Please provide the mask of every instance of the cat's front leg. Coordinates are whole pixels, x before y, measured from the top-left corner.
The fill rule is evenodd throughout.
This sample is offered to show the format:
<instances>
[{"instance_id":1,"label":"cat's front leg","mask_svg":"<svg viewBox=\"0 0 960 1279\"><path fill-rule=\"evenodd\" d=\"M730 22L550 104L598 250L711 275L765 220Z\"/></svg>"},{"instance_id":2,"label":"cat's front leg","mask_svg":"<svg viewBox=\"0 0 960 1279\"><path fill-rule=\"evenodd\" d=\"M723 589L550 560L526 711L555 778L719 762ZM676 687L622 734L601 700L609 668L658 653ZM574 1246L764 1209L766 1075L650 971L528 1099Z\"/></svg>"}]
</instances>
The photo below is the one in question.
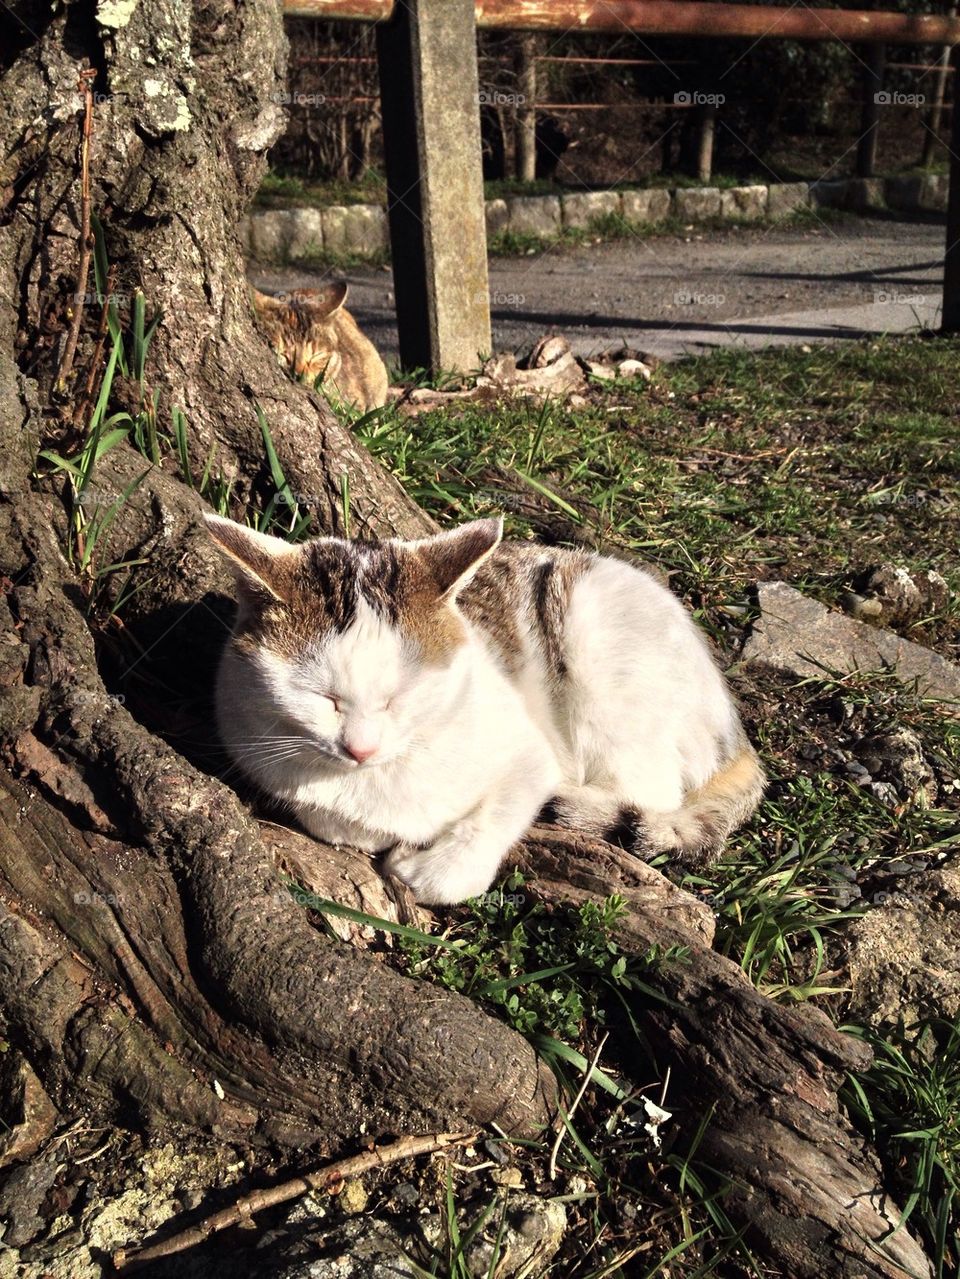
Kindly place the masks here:
<instances>
[{"instance_id":1,"label":"cat's front leg","mask_svg":"<svg viewBox=\"0 0 960 1279\"><path fill-rule=\"evenodd\" d=\"M453 904L484 892L490 887L511 847L524 836L540 809L555 787L553 762L545 761L538 767L518 762L516 774L468 814L443 831L433 843L422 849L400 843L387 857L384 869L409 885L418 901L428 904Z\"/></svg>"}]
</instances>

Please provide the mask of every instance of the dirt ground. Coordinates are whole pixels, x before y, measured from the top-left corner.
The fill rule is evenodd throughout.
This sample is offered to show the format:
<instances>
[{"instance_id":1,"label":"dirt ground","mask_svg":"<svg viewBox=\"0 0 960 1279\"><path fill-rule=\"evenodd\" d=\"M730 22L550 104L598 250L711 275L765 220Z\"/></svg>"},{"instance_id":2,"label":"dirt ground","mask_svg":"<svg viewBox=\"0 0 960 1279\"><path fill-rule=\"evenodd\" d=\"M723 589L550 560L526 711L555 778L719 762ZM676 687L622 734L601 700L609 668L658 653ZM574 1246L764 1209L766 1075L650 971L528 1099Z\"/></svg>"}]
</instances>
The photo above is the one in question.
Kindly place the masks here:
<instances>
[{"instance_id":1,"label":"dirt ground","mask_svg":"<svg viewBox=\"0 0 960 1279\"><path fill-rule=\"evenodd\" d=\"M817 222L805 229L778 230L769 226L655 236L595 244L571 250L556 248L531 257L491 260L490 284L495 350L514 349L550 331L563 332L579 355L625 343L668 359L722 345L764 346L850 338L935 325L940 301L944 230L940 218L903 220L877 216ZM388 360L398 353L390 267L348 270L351 310ZM253 283L269 291L316 286L321 274L292 268L253 271Z\"/></svg>"}]
</instances>

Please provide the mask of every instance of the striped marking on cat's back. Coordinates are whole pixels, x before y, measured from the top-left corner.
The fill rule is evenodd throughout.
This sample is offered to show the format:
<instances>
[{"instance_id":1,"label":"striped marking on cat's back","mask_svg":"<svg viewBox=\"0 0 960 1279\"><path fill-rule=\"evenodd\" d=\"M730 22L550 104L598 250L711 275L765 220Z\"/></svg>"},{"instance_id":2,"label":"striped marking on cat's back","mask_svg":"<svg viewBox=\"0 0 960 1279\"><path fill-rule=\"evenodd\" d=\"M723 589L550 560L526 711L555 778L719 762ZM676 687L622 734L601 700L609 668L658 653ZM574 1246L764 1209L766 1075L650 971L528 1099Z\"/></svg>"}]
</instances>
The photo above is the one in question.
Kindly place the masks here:
<instances>
[{"instance_id":1,"label":"striped marking on cat's back","mask_svg":"<svg viewBox=\"0 0 960 1279\"><path fill-rule=\"evenodd\" d=\"M461 610L472 624L481 630L509 673L516 674L524 666L531 637L540 650L547 672L561 680L565 674L564 635L566 614L573 587L590 565L591 555L577 551L547 549L532 544L506 543L498 547L457 600Z\"/></svg>"}]
</instances>

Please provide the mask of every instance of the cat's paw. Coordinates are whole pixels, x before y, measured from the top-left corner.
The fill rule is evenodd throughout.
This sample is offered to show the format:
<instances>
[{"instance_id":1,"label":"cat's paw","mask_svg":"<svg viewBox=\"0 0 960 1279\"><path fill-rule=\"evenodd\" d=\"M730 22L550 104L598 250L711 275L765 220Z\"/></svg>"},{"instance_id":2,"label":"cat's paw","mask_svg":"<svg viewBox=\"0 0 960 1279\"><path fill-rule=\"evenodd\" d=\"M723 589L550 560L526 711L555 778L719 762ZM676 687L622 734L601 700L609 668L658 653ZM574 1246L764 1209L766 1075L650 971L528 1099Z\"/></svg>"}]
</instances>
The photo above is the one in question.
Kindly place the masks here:
<instances>
[{"instance_id":1,"label":"cat's paw","mask_svg":"<svg viewBox=\"0 0 960 1279\"><path fill-rule=\"evenodd\" d=\"M450 856L450 852L437 847L417 848L401 843L389 853L384 864L385 873L397 877L409 886L418 902L430 905L454 904L486 891L494 880L497 868L483 865L480 859L470 860Z\"/></svg>"}]
</instances>

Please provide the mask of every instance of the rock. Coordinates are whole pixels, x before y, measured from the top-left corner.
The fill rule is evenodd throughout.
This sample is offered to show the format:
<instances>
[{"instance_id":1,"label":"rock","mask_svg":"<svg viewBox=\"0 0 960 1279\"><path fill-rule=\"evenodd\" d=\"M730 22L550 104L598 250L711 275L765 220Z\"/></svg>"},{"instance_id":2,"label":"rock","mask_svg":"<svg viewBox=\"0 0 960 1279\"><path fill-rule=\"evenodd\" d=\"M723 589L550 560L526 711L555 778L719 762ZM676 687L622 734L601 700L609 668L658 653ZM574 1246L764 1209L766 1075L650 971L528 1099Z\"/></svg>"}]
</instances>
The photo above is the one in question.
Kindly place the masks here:
<instances>
[{"instance_id":1,"label":"rock","mask_svg":"<svg viewBox=\"0 0 960 1279\"><path fill-rule=\"evenodd\" d=\"M288 260L297 261L315 259L321 255L324 249L323 228L323 214L321 209L312 207L292 210L294 214L290 241L288 247Z\"/></svg>"},{"instance_id":2,"label":"rock","mask_svg":"<svg viewBox=\"0 0 960 1279\"><path fill-rule=\"evenodd\" d=\"M529 234L547 238L556 236L561 228L561 206L559 197L512 197L507 201L509 213L509 230L519 234Z\"/></svg>"},{"instance_id":3,"label":"rock","mask_svg":"<svg viewBox=\"0 0 960 1279\"><path fill-rule=\"evenodd\" d=\"M354 1218L331 1230L323 1229L322 1238L305 1238L299 1228L295 1233L299 1258L269 1271L277 1279L415 1279L424 1272L411 1258L418 1258L421 1267L427 1260L421 1240L440 1253L446 1248L445 1225L437 1213L411 1221L409 1228L368 1217ZM523 1194L510 1195L495 1272L499 1279L522 1275L528 1279L544 1274L560 1246L566 1226L566 1210L563 1204ZM499 1215L495 1211L486 1228L474 1241L466 1254L467 1272L477 1276L491 1273ZM462 1233L483 1208L478 1204L473 1212L469 1207L459 1209ZM282 1228L263 1241L272 1246L282 1235ZM311 1255L322 1248L323 1256Z\"/></svg>"},{"instance_id":4,"label":"rock","mask_svg":"<svg viewBox=\"0 0 960 1279\"><path fill-rule=\"evenodd\" d=\"M767 211L768 216L775 219L787 217L799 209L809 207L810 203L809 185L804 182L773 184L768 188Z\"/></svg>"},{"instance_id":5,"label":"rock","mask_svg":"<svg viewBox=\"0 0 960 1279\"><path fill-rule=\"evenodd\" d=\"M663 221L671 214L672 196L668 190L657 188L642 190L628 191L622 192L621 203L623 216L627 221L640 224L653 224Z\"/></svg>"},{"instance_id":6,"label":"rock","mask_svg":"<svg viewBox=\"0 0 960 1279\"><path fill-rule=\"evenodd\" d=\"M846 208L847 192L847 179L838 180L820 180L810 184L808 189L810 203L817 206L833 208Z\"/></svg>"},{"instance_id":7,"label":"rock","mask_svg":"<svg viewBox=\"0 0 960 1279\"><path fill-rule=\"evenodd\" d=\"M389 241L387 217L384 208L372 205L356 205L352 206L332 206L322 210L323 245L328 254L372 256L388 247Z\"/></svg>"},{"instance_id":8,"label":"rock","mask_svg":"<svg viewBox=\"0 0 960 1279\"><path fill-rule=\"evenodd\" d=\"M881 616L883 609L879 600L867 598L853 591L846 591L841 598L841 604L845 611L855 618L867 621L877 619Z\"/></svg>"},{"instance_id":9,"label":"rock","mask_svg":"<svg viewBox=\"0 0 960 1279\"><path fill-rule=\"evenodd\" d=\"M48 1227L46 1200L60 1170L55 1159L45 1158L19 1164L3 1176L0 1186L0 1222L4 1223L3 1243L5 1247L20 1247L36 1239Z\"/></svg>"},{"instance_id":10,"label":"rock","mask_svg":"<svg viewBox=\"0 0 960 1279\"><path fill-rule=\"evenodd\" d=\"M533 347L524 367L531 369L545 368L569 354L570 350L569 344L566 339L559 335L550 335L539 340Z\"/></svg>"},{"instance_id":11,"label":"rock","mask_svg":"<svg viewBox=\"0 0 960 1279\"><path fill-rule=\"evenodd\" d=\"M652 370L650 366L639 360L635 359L624 359L617 366L617 375L624 378L640 377L649 381L652 376Z\"/></svg>"},{"instance_id":12,"label":"rock","mask_svg":"<svg viewBox=\"0 0 960 1279\"><path fill-rule=\"evenodd\" d=\"M891 668L906 684L916 681L919 694L949 705L960 703L960 668L932 651L893 634L852 619L805 596L785 583L765 582L757 585L760 615L744 647L742 658L747 664L769 668L795 676L822 678L826 669L847 674Z\"/></svg>"},{"instance_id":13,"label":"rock","mask_svg":"<svg viewBox=\"0 0 960 1279\"><path fill-rule=\"evenodd\" d=\"M488 239L505 230L509 222L509 211L505 199L498 198L485 201L486 232Z\"/></svg>"},{"instance_id":14,"label":"rock","mask_svg":"<svg viewBox=\"0 0 960 1279\"><path fill-rule=\"evenodd\" d=\"M616 369L612 366L594 361L586 360L582 360L581 365L589 375L600 380L607 381L611 381L615 379L617 375Z\"/></svg>"},{"instance_id":15,"label":"rock","mask_svg":"<svg viewBox=\"0 0 960 1279\"><path fill-rule=\"evenodd\" d=\"M418 1269L412 1261L400 1235L391 1225L366 1217L352 1219L331 1231L321 1226L322 1238L304 1232L299 1223L292 1223L296 1228L290 1233L296 1240L296 1251L300 1255L269 1271L277 1279L417 1279ZM286 1233L282 1228L261 1242L270 1250ZM323 1256L315 1255L322 1249Z\"/></svg>"},{"instance_id":16,"label":"rock","mask_svg":"<svg viewBox=\"0 0 960 1279\"><path fill-rule=\"evenodd\" d=\"M948 180L946 175L924 174L889 177L885 184L885 198L889 207L900 210L911 211L945 212L947 206Z\"/></svg>"},{"instance_id":17,"label":"rock","mask_svg":"<svg viewBox=\"0 0 960 1279\"><path fill-rule=\"evenodd\" d=\"M854 581L855 593L864 601L854 614L863 617L875 617L885 625L896 626L908 625L923 617L944 611L949 603L949 588L945 579L936 571L926 570L912 573L907 569L893 565L887 564L864 570Z\"/></svg>"},{"instance_id":18,"label":"rock","mask_svg":"<svg viewBox=\"0 0 960 1279\"><path fill-rule=\"evenodd\" d=\"M709 187L677 189L674 195L674 208L676 215L685 222L697 222L720 216L721 212L721 194L718 188Z\"/></svg>"},{"instance_id":19,"label":"rock","mask_svg":"<svg viewBox=\"0 0 960 1279\"><path fill-rule=\"evenodd\" d=\"M508 1166L491 1170L490 1177L495 1184L503 1188L520 1189L523 1185L523 1176L519 1168L512 1166Z\"/></svg>"},{"instance_id":20,"label":"rock","mask_svg":"<svg viewBox=\"0 0 960 1279\"><path fill-rule=\"evenodd\" d=\"M602 217L621 214L621 200L620 193L613 191L594 191L565 194L561 200L563 226L568 227L585 229Z\"/></svg>"},{"instance_id":21,"label":"rock","mask_svg":"<svg viewBox=\"0 0 960 1279\"><path fill-rule=\"evenodd\" d=\"M861 740L855 748L862 769L882 782L892 784L903 800L935 801L937 796L935 775L924 755L921 741L915 732L905 727L888 732L872 735Z\"/></svg>"},{"instance_id":22,"label":"rock","mask_svg":"<svg viewBox=\"0 0 960 1279\"><path fill-rule=\"evenodd\" d=\"M758 220L765 217L767 212L768 188L762 184L731 188L721 192L721 216L725 218L748 220Z\"/></svg>"},{"instance_id":23,"label":"rock","mask_svg":"<svg viewBox=\"0 0 960 1279\"><path fill-rule=\"evenodd\" d=\"M283 265L288 261L289 249L293 234L295 220L293 210L267 210L254 212L250 219L249 241L250 251L255 259L264 263Z\"/></svg>"},{"instance_id":24,"label":"rock","mask_svg":"<svg viewBox=\"0 0 960 1279\"><path fill-rule=\"evenodd\" d=\"M920 1016L932 1014L953 1020L960 1012L960 868L955 864L911 875L890 892L867 893L874 908L849 928L847 963L851 992L851 1008L857 1019L876 1024L904 1019L908 1024Z\"/></svg>"},{"instance_id":25,"label":"rock","mask_svg":"<svg viewBox=\"0 0 960 1279\"><path fill-rule=\"evenodd\" d=\"M900 800L897 790L891 783L883 781L874 781L869 784L867 788L881 804L892 810L896 810L900 805Z\"/></svg>"},{"instance_id":26,"label":"rock","mask_svg":"<svg viewBox=\"0 0 960 1279\"><path fill-rule=\"evenodd\" d=\"M355 1178L345 1182L336 1200L343 1212L353 1215L362 1213L367 1207L369 1196L362 1180Z\"/></svg>"},{"instance_id":27,"label":"rock","mask_svg":"<svg viewBox=\"0 0 960 1279\"><path fill-rule=\"evenodd\" d=\"M566 1206L554 1200L545 1200L529 1194L511 1194L507 1202L505 1225L498 1254L494 1252L493 1241L496 1235L499 1214L495 1211L486 1231L471 1245L466 1254L467 1273L482 1277L494 1272L501 1279L509 1279L513 1276L533 1277L545 1274L562 1241L567 1222ZM424 1234L437 1246L443 1246L443 1225L437 1216L422 1220ZM464 1213L465 1220L469 1221L469 1214ZM494 1271L493 1266L495 1255L497 1259Z\"/></svg>"}]
</instances>

